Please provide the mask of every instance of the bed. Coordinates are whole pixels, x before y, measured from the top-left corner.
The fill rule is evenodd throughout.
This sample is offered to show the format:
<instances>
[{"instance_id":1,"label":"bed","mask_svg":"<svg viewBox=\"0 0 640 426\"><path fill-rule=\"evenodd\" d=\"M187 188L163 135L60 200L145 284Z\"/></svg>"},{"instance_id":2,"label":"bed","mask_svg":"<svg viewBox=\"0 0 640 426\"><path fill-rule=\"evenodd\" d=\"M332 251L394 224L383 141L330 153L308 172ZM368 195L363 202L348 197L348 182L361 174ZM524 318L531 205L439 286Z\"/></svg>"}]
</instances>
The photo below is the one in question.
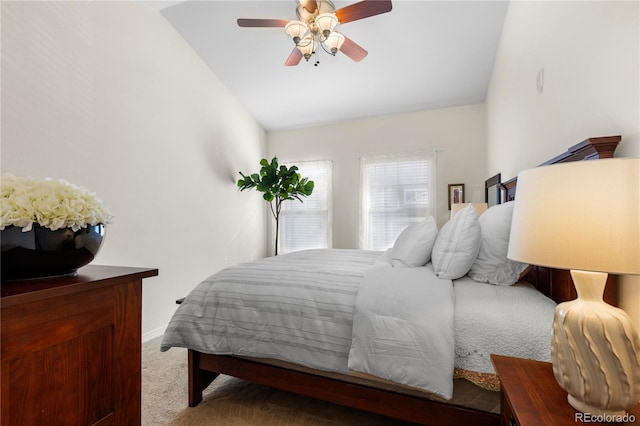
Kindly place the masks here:
<instances>
[{"instance_id":1,"label":"bed","mask_svg":"<svg viewBox=\"0 0 640 426\"><path fill-rule=\"evenodd\" d=\"M327 401L425 425L450 424L498 425L499 421L499 393L488 354L495 353L547 360L554 303L574 298L575 294L567 271L513 264L507 274L515 285L498 285L480 282L488 273L481 267L460 277L455 270L459 261L450 259L465 249L458 246L453 256L446 246L452 238L433 237L433 224L423 224L421 229L402 234L414 244L421 238L432 245L430 262L422 267L415 251L402 253L402 243L384 253L355 250L313 250L259 260L223 270L201 283L177 310L163 338L162 351L176 346L189 348L189 406L196 406L202 399L202 392L220 373ZM587 139L544 164L611 157L620 137ZM486 224L510 208L506 205L493 207L481 216ZM516 180L500 183L506 201L515 198ZM615 305L615 278L611 276L604 299ZM469 222L474 212L463 210L447 223ZM446 232L455 236L467 228L452 224ZM272 330L262 327L263 322L276 326ZM521 340L499 337L519 335ZM464 245L466 239L461 237L457 241Z\"/></svg>"}]
</instances>

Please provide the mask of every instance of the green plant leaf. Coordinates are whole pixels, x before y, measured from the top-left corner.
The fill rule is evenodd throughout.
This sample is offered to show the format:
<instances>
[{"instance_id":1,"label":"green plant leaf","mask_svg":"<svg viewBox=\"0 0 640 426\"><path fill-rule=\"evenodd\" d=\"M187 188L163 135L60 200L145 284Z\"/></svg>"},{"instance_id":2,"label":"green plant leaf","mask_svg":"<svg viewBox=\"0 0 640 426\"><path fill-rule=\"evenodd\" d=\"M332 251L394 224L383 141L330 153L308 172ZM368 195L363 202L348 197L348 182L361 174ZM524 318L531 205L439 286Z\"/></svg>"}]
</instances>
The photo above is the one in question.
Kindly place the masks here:
<instances>
[{"instance_id":1,"label":"green plant leaf","mask_svg":"<svg viewBox=\"0 0 640 426\"><path fill-rule=\"evenodd\" d=\"M306 196L310 196L312 193L314 189L314 181L308 181L304 186L304 191L303 191Z\"/></svg>"}]
</instances>

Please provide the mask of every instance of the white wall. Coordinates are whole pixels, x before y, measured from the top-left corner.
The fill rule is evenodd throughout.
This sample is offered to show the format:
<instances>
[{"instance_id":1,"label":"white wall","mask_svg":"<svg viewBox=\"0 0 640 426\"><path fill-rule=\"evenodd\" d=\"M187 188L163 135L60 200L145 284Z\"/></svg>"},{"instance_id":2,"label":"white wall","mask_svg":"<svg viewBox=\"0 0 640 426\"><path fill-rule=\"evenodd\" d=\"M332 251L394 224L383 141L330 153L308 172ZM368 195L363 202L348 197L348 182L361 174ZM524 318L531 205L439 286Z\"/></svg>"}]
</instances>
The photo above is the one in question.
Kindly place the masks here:
<instances>
[{"instance_id":1,"label":"white wall","mask_svg":"<svg viewBox=\"0 0 640 426\"><path fill-rule=\"evenodd\" d=\"M513 1L509 6L487 98L488 172L501 171L505 179L515 176L518 171L533 167L589 137L622 135L623 139L616 156L640 156L639 47L640 40L639 2L611 1L565 2ZM544 86L542 94L538 92L536 83L538 72L544 68Z\"/></svg>"},{"instance_id":2,"label":"white wall","mask_svg":"<svg viewBox=\"0 0 640 426\"><path fill-rule=\"evenodd\" d=\"M105 244L94 263L159 268L159 277L145 280L143 288L143 335L147 337L162 331L176 307L174 300L183 296L202 279L225 266L265 255L265 206L257 194L238 193L235 183L238 171L251 167L265 154L266 134L157 11L131 2L2 2L2 171L26 176L63 178L94 190L109 206L115 215L115 222L108 226Z\"/></svg>"},{"instance_id":3,"label":"white wall","mask_svg":"<svg viewBox=\"0 0 640 426\"><path fill-rule=\"evenodd\" d=\"M441 226L448 218L447 195L447 184L464 183L467 194L466 201L482 201L484 197L485 166L486 160L485 152L486 140L484 104L373 118L315 127L269 132L267 145L269 157L277 156L282 160L333 160L333 247L338 248L359 248L359 198L360 158L365 155L398 152L409 152L432 148L437 149L437 185L438 221Z\"/></svg>"},{"instance_id":4,"label":"white wall","mask_svg":"<svg viewBox=\"0 0 640 426\"><path fill-rule=\"evenodd\" d=\"M623 139L616 152L619 157L640 157L640 2L591 1L585 2L535 2L515 1L509 6L487 98L488 173L500 171L505 179L515 176L518 171L533 167L589 137L622 135ZM640 328L640 277L623 277L619 292L620 306L631 314ZM544 88L541 94L537 91L536 78L540 69L544 69Z\"/></svg>"}]
</instances>

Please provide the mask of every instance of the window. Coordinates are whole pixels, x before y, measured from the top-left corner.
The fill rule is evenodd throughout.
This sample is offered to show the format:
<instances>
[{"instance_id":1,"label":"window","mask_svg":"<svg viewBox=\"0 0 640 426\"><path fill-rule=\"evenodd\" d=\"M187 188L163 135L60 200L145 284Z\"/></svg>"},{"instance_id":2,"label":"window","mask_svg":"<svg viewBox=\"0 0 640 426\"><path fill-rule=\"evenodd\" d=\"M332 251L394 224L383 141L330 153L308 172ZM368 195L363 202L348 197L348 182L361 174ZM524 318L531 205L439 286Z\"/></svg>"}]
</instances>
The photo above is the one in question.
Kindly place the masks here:
<instances>
[{"instance_id":1,"label":"window","mask_svg":"<svg viewBox=\"0 0 640 426\"><path fill-rule=\"evenodd\" d=\"M399 234L406 226L436 213L436 191L435 180L436 158L435 151L427 152L369 157L361 158L361 248L371 250L385 250L391 247Z\"/></svg>"},{"instance_id":2,"label":"window","mask_svg":"<svg viewBox=\"0 0 640 426\"><path fill-rule=\"evenodd\" d=\"M331 193L332 163L328 161L308 161L306 162L290 162L298 166L300 175L314 181L314 191L310 197L302 198L302 204L296 200L283 202L280 219L279 253L286 253L299 250L315 248L327 248L331 246L331 214L330 207Z\"/></svg>"}]
</instances>

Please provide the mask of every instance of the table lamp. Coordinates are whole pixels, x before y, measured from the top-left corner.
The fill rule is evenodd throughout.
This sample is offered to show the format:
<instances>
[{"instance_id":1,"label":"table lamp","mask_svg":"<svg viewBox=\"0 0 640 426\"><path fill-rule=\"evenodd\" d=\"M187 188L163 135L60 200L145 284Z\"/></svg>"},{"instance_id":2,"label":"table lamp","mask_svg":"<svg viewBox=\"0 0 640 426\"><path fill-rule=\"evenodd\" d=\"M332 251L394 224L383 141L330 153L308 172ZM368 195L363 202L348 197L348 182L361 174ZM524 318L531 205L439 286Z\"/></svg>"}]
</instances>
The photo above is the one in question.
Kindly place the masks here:
<instances>
[{"instance_id":1,"label":"table lamp","mask_svg":"<svg viewBox=\"0 0 640 426\"><path fill-rule=\"evenodd\" d=\"M536 265L562 269L569 269L578 295L577 299L559 304L555 310L551 354L554 375L559 384L568 394L568 401L576 410L596 416L624 416L625 410L633 407L640 401L640 340L630 317L623 311L604 302L603 294L608 274L640 274L640 158L616 158L575 162L538 167L518 174L517 187L508 254L510 259Z\"/></svg>"}]
</instances>

